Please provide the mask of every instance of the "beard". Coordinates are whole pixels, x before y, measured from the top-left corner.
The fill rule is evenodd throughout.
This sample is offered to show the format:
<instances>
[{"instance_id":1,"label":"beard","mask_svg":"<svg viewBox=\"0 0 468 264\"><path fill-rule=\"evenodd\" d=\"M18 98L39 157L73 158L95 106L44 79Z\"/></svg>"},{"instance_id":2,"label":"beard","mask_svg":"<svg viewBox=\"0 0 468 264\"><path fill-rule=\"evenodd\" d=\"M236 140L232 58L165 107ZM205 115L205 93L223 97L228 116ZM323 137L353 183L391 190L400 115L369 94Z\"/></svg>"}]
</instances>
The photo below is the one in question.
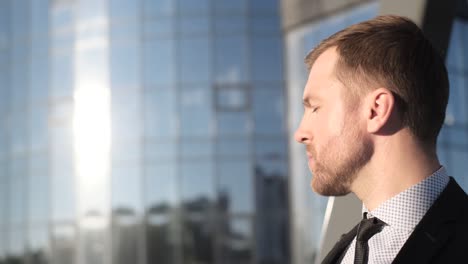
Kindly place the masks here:
<instances>
[{"instance_id":1,"label":"beard","mask_svg":"<svg viewBox=\"0 0 468 264\"><path fill-rule=\"evenodd\" d=\"M327 141L323 150L320 159L317 155L317 152L312 148L309 149L315 164L315 169L310 168L313 175L311 185L312 189L317 193L326 196L342 196L351 192L351 186L361 170L369 161L373 154L373 146L371 140L358 130L351 124L343 128L341 135L334 137Z\"/></svg>"}]
</instances>

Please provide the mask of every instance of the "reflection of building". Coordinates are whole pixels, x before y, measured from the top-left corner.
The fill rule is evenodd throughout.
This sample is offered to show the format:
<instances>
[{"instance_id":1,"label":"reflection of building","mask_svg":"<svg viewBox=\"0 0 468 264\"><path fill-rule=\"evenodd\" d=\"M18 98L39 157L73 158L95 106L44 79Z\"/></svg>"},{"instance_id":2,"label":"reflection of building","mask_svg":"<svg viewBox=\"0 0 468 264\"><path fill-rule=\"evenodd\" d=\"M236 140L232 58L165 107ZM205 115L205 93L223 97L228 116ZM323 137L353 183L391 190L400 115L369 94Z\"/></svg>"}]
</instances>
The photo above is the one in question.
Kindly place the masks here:
<instances>
[{"instance_id":1,"label":"reflection of building","mask_svg":"<svg viewBox=\"0 0 468 264\"><path fill-rule=\"evenodd\" d=\"M288 214L289 208L289 204L287 179L281 176L278 172L273 170L269 172L265 171L257 167L256 176L256 186L258 186L256 197L257 217L256 221L257 229L262 235L257 237L258 245L257 253L264 259L261 263L268 264L281 264L284 259L289 255L289 244L290 240L289 235L289 219Z\"/></svg>"},{"instance_id":2,"label":"reflection of building","mask_svg":"<svg viewBox=\"0 0 468 264\"><path fill-rule=\"evenodd\" d=\"M26 259L36 263L289 263L289 257L285 248L281 253L261 250L263 241L283 241L281 247L286 247L288 210L283 201L276 208L282 231L265 233L258 224L263 217L257 211L256 197L264 182L257 181L256 168L266 171L274 169L283 191L287 190L288 160L285 136L282 54L282 44L277 1L211 1L147 0L0 0L0 186L0 263L9 259Z\"/></svg>"},{"instance_id":3,"label":"reflection of building","mask_svg":"<svg viewBox=\"0 0 468 264\"><path fill-rule=\"evenodd\" d=\"M298 125L303 111L301 103L303 89L307 76L306 68L303 62L305 56L319 41L328 36L347 26L372 17L381 13L394 13L414 17L423 16L423 29L438 46L443 47L446 30L441 18L450 14L450 2L443 2L430 0L409 2L396 0L370 1L364 0L328 1L316 0L312 1L304 0L284 0L282 4L282 17L285 36L286 69L288 98L288 115L290 126L290 135ZM442 163L464 188L468 190L468 180L464 175L468 169L468 90L468 54L466 50L468 38L468 5L466 1L457 0L457 12L452 29L452 33L449 44L446 63L449 73L451 92L445 125L439 137L438 153ZM291 174L290 179L291 193L291 215L292 263L312 263L319 253L320 241L320 235L324 218L326 200L311 193L309 186L310 176L307 166L307 162L301 145L290 142L290 158ZM347 222L343 219L341 223Z\"/></svg>"}]
</instances>

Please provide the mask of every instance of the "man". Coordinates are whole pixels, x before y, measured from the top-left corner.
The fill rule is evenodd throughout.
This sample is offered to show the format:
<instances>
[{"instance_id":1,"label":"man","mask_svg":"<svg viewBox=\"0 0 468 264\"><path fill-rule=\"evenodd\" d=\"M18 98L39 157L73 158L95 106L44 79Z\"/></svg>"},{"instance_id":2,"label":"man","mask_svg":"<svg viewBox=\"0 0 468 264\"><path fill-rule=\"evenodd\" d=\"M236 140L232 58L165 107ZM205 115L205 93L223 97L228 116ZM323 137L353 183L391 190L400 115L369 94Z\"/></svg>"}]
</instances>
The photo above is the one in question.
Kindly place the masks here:
<instances>
[{"instance_id":1,"label":"man","mask_svg":"<svg viewBox=\"0 0 468 264\"><path fill-rule=\"evenodd\" d=\"M352 230L341 238L322 263L468 263L468 199L466 194L440 164L436 154L436 140L444 121L449 91L447 72L443 60L415 24L406 18L395 16L381 16L349 27L327 38L308 54L305 60L311 71L303 94L304 114L300 125L295 134L295 139L306 146L309 166L313 175L311 186L315 192L328 196L339 196L354 192L363 203L364 219Z\"/></svg>"}]
</instances>

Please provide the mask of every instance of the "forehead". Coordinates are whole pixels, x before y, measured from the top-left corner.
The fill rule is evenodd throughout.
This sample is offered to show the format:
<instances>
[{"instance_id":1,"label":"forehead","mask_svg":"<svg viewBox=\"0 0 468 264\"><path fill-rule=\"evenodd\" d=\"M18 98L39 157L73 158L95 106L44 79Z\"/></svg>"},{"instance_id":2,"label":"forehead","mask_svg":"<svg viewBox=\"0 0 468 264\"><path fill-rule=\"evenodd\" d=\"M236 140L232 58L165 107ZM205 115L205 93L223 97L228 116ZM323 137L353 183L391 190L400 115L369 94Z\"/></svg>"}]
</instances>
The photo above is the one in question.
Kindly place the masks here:
<instances>
[{"instance_id":1,"label":"forehead","mask_svg":"<svg viewBox=\"0 0 468 264\"><path fill-rule=\"evenodd\" d=\"M336 77L334 70L335 69L335 65L338 59L338 54L335 48L329 48L322 53L315 61L311 68L306 86L304 90L304 99L324 99L331 96L336 96L340 89L338 88L342 86Z\"/></svg>"}]
</instances>

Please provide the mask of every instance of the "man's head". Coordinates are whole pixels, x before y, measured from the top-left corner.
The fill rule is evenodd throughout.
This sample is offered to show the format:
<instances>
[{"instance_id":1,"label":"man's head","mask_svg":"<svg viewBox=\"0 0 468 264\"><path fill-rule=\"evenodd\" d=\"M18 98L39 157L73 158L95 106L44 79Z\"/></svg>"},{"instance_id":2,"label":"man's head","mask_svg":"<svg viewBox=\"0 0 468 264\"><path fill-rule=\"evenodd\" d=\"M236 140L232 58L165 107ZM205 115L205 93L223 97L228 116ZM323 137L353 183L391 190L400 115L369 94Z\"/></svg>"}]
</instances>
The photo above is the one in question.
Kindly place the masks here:
<instances>
[{"instance_id":1,"label":"man's head","mask_svg":"<svg viewBox=\"0 0 468 264\"><path fill-rule=\"evenodd\" d=\"M417 144L428 152L435 153L436 140L443 123L448 99L448 79L443 60L417 26L408 19L396 16L381 16L349 27L336 33L323 41L307 55L305 61L310 69L309 79L304 91L304 100L305 110L303 120L295 135L296 140L306 145L309 158L309 166L314 174L312 186L316 192L326 195L342 195L350 192L351 184L372 157L374 150L374 136L394 133L405 128Z\"/></svg>"}]
</instances>

